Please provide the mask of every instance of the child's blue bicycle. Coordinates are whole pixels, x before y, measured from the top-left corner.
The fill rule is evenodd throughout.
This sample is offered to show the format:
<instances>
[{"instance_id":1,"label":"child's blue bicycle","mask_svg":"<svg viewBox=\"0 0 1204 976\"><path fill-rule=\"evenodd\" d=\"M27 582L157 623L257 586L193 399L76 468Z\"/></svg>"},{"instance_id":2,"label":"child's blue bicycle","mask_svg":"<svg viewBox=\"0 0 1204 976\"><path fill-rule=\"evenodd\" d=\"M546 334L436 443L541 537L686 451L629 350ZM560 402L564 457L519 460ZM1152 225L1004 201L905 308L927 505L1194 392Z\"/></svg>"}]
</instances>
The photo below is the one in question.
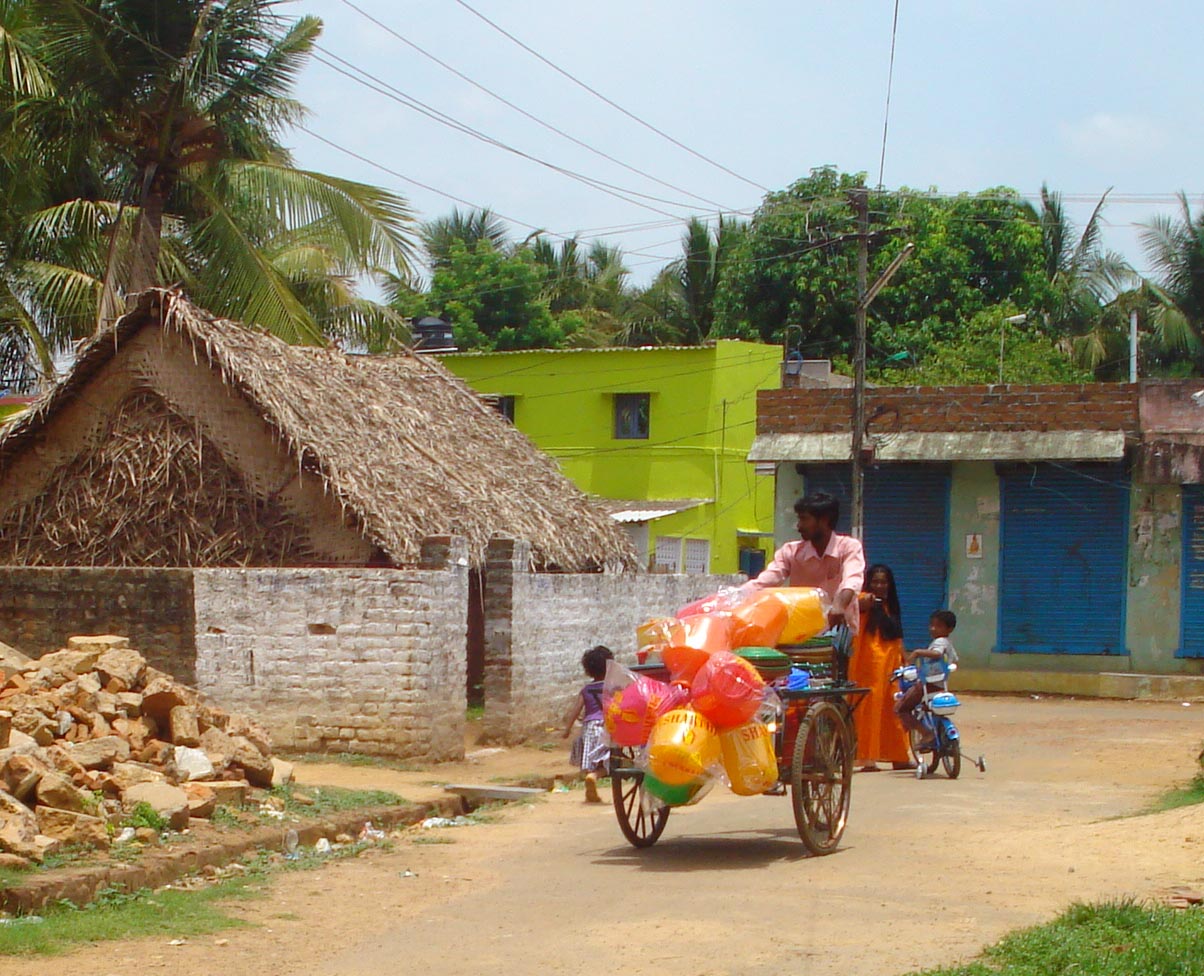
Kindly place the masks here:
<instances>
[{"instance_id":1,"label":"child's blue bicycle","mask_svg":"<svg viewBox=\"0 0 1204 976\"><path fill-rule=\"evenodd\" d=\"M916 778L921 779L936 772L938 765L942 765L949 779L955 779L960 775L962 755L959 733L951 717L961 704L956 696L948 690L947 682L948 674L957 668L957 664L949 664L943 677L938 681L932 678L922 679L916 665L907 665L892 672L891 679L899 683L900 690L896 698L923 679L925 694L912 713L926 731L926 734L913 730L909 731L911 750L916 762ZM980 755L972 763L980 772L986 772L985 758ZM925 738L930 738L933 744L929 749L920 749Z\"/></svg>"}]
</instances>

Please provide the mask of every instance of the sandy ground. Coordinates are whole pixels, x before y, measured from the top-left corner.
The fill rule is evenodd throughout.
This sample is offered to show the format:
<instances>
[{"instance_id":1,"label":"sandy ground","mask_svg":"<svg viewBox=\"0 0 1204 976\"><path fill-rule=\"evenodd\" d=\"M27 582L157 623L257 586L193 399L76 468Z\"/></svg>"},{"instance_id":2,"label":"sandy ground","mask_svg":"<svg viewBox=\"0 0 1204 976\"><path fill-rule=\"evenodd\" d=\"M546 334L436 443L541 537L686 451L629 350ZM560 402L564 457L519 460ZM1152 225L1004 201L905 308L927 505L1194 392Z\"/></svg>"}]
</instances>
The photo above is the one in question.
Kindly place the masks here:
<instances>
[{"instance_id":1,"label":"sandy ground","mask_svg":"<svg viewBox=\"0 0 1204 976\"><path fill-rule=\"evenodd\" d=\"M840 852L825 858L807 858L794 832L788 800L713 793L697 807L674 813L658 846L638 852L623 842L610 807L583 804L581 791L551 794L534 804L510 807L492 824L412 833L392 850L277 879L268 898L230 907L255 926L169 948L161 938L79 949L66 960L4 960L5 976L49 976L67 969L102 974L170 970L180 974L353 976L418 972L581 973L613 968L626 975L898 973L963 960L1015 927L1045 920L1073 901L1128 895L1151 897L1175 883L1204 885L1204 805L1147 816L1130 816L1167 787L1190 778L1204 732L1204 706L968 696L958 718L967 751L988 756L986 776L969 767L955 783L938 776L920 783L907 773L860 774L855 778L851 820ZM410 798L440 782L489 780L562 769L560 754L530 749L481 756L476 763L415 773L337 766L306 767L303 780L394 789Z\"/></svg>"}]
</instances>

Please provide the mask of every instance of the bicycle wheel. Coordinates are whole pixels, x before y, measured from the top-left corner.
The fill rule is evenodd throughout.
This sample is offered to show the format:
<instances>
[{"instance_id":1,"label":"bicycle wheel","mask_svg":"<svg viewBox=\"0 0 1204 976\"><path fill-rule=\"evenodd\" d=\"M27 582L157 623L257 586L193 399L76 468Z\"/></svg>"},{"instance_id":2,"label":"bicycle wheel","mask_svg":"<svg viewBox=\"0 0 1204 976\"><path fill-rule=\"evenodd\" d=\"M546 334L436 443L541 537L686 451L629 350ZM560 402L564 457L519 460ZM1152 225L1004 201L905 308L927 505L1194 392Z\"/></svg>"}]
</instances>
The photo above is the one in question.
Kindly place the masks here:
<instances>
[{"instance_id":1,"label":"bicycle wheel","mask_svg":"<svg viewBox=\"0 0 1204 976\"><path fill-rule=\"evenodd\" d=\"M846 712L832 702L818 702L809 709L801 722L796 739L791 769L792 804L796 825L800 838L809 852L816 855L826 855L835 850L846 826L850 805L854 755L851 745L852 738Z\"/></svg>"},{"instance_id":2,"label":"bicycle wheel","mask_svg":"<svg viewBox=\"0 0 1204 976\"><path fill-rule=\"evenodd\" d=\"M936 752L928 753L929 758L925 760L925 754L921 753L918 747L923 738L922 732L914 730L909 730L909 745L912 756L917 765L917 771L919 778L933 774L937 768L939 762Z\"/></svg>"},{"instance_id":3,"label":"bicycle wheel","mask_svg":"<svg viewBox=\"0 0 1204 976\"><path fill-rule=\"evenodd\" d=\"M611 770L612 797L618 823L627 841L637 848L645 848L654 845L665 829L670 812L670 808L654 798L643 789L643 774L639 772Z\"/></svg>"},{"instance_id":4,"label":"bicycle wheel","mask_svg":"<svg viewBox=\"0 0 1204 976\"><path fill-rule=\"evenodd\" d=\"M940 755L941 763L949 779L957 779L960 774L961 766L960 739L949 736L947 727L950 723L942 719L942 726L939 737L942 748Z\"/></svg>"}]
</instances>

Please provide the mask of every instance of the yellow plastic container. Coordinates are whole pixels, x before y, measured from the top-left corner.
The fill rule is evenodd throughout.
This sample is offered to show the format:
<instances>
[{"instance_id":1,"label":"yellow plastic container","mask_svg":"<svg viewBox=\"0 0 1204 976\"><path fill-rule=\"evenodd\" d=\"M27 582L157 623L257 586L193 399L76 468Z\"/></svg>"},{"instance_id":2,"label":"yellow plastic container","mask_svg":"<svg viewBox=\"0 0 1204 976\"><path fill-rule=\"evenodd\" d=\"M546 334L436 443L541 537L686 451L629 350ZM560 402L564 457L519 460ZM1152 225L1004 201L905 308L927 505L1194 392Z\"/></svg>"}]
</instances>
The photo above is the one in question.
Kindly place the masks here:
<instances>
[{"instance_id":1,"label":"yellow plastic container","mask_svg":"<svg viewBox=\"0 0 1204 976\"><path fill-rule=\"evenodd\" d=\"M787 622L778 638L779 644L796 644L804 642L828 629L827 615L830 604L826 594L823 590L817 588L797 587L770 588L766 592L773 594L787 608Z\"/></svg>"},{"instance_id":2,"label":"yellow plastic container","mask_svg":"<svg viewBox=\"0 0 1204 976\"><path fill-rule=\"evenodd\" d=\"M778 781L778 770L771 733L765 724L754 721L720 734L719 738L724 769L733 792L741 796L759 795L772 787Z\"/></svg>"},{"instance_id":3,"label":"yellow plastic container","mask_svg":"<svg viewBox=\"0 0 1204 976\"><path fill-rule=\"evenodd\" d=\"M708 769L720 762L720 747L717 733L712 723L691 708L680 708L666 713L656 720L648 745L648 767L653 776L668 786L686 785L703 777Z\"/></svg>"}]
</instances>

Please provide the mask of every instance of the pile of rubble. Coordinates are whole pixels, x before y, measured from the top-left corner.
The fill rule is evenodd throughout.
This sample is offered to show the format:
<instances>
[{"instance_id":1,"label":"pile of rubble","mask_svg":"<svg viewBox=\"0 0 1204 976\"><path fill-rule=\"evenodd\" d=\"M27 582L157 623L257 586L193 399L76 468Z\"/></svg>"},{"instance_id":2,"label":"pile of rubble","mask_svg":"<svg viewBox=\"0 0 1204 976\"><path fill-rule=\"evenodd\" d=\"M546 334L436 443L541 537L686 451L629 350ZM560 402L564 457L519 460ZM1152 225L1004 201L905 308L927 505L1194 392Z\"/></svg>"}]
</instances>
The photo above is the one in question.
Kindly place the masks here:
<instances>
[{"instance_id":1,"label":"pile of rubble","mask_svg":"<svg viewBox=\"0 0 1204 976\"><path fill-rule=\"evenodd\" d=\"M0 861L16 864L16 858L40 860L64 843L107 847L115 830L148 807L177 830L186 828L191 817L208 818L218 805L241 806L250 787L266 787L291 777L291 767L271 757L268 734L244 718L204 703L199 693L149 665L123 636L71 637L66 648L32 660L0 643L0 853Z\"/></svg>"}]
</instances>

